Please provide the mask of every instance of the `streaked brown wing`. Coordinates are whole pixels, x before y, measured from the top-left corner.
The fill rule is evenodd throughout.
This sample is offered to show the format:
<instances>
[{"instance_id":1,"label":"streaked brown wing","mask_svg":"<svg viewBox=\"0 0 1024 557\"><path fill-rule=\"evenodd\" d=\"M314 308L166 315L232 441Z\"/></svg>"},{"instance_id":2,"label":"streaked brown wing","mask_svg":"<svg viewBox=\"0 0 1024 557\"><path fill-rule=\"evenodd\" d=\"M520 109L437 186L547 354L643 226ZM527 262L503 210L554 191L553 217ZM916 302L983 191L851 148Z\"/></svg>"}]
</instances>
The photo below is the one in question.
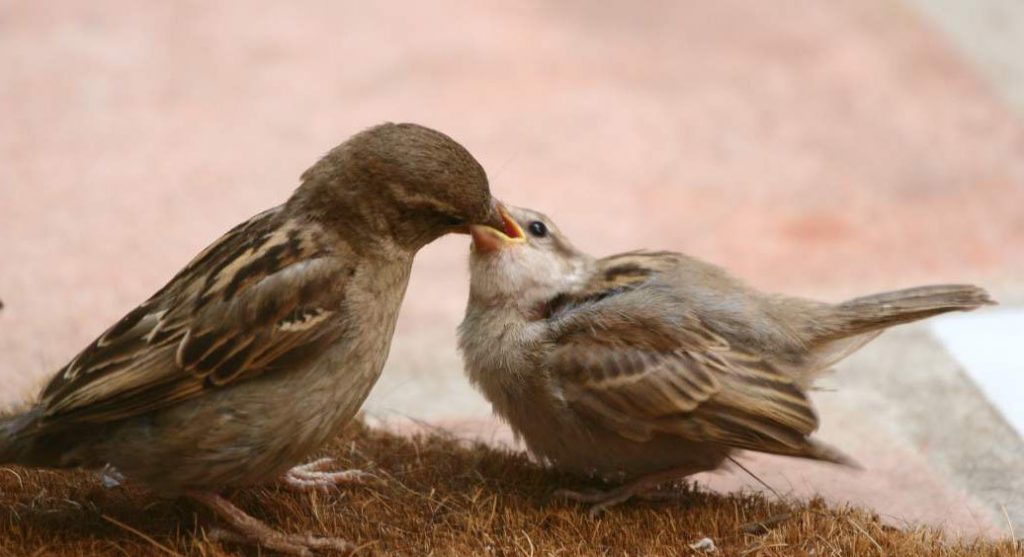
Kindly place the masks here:
<instances>
[{"instance_id":1,"label":"streaked brown wing","mask_svg":"<svg viewBox=\"0 0 1024 557\"><path fill-rule=\"evenodd\" d=\"M81 422L107 422L155 410L237 381L248 379L286 364L301 353L315 353L318 346L336 340L343 332L335 313L342 309L344 285L339 283L349 275L346 259L315 225L286 219L278 208L259 215L232 230L199 255L158 293L120 320L62 369L44 390L43 403L46 408L44 427L62 427Z\"/></svg>"},{"instance_id":2,"label":"streaked brown wing","mask_svg":"<svg viewBox=\"0 0 1024 557\"><path fill-rule=\"evenodd\" d=\"M671 287L657 281L658 269L645 273L643 269L628 273L637 279L610 286L604 293L592 284L577 297L567 301L563 310L550 318L557 340L547 364L568 403L586 417L627 438L638 441L649 440L656 432L671 434L693 441L717 443L727 446L781 454L816 457L816 444L807 439L819 423L808 398L789 376L774 368L766 359L739 349L705 326L686 303L673 294ZM603 274L595 282L610 284L609 276Z\"/></svg>"}]
</instances>

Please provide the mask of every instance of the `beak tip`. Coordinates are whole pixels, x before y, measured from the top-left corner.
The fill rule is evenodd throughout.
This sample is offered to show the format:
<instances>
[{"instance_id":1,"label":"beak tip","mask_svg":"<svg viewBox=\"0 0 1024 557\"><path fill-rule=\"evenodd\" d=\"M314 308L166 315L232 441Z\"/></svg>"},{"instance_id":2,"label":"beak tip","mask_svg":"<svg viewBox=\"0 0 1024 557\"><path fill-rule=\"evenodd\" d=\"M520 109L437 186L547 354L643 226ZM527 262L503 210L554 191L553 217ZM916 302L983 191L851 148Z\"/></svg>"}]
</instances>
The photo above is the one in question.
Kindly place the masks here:
<instances>
[{"instance_id":1,"label":"beak tip","mask_svg":"<svg viewBox=\"0 0 1024 557\"><path fill-rule=\"evenodd\" d=\"M496 201L492 207L492 210L488 216L488 221L486 224L498 230L503 230L505 221L505 213L503 204Z\"/></svg>"}]
</instances>

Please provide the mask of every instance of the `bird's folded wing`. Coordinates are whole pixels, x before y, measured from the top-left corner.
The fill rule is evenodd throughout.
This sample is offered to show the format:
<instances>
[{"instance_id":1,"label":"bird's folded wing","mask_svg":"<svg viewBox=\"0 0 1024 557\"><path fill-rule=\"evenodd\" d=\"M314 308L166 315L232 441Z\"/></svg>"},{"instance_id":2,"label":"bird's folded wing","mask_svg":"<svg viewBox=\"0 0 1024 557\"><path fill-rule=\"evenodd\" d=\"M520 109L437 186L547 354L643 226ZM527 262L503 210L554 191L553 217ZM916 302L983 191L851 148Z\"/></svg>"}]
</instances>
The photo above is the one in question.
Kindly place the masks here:
<instances>
[{"instance_id":1,"label":"bird's folded wing","mask_svg":"<svg viewBox=\"0 0 1024 557\"><path fill-rule=\"evenodd\" d=\"M785 374L777 371L768 361L730 345L723 337L712 332L668 287L647 279L641 284L630 284L625 290L620 285L607 297L588 292L586 301L565 304L566 309L550 318L556 344L546 364L568 403L582 415L631 440L646 441L659 432L699 442L710 442L738 448L817 458L817 445L806 438L817 428L817 418L805 393Z\"/></svg>"},{"instance_id":2,"label":"bird's folded wing","mask_svg":"<svg viewBox=\"0 0 1024 557\"><path fill-rule=\"evenodd\" d=\"M347 260L316 226L287 219L277 210L268 211L233 229L199 255L154 296L120 320L61 370L44 391L42 402L46 412L42 427L64 427L84 422L105 422L145 413L284 366L338 339L344 332L336 313L342 309Z\"/></svg>"}]
</instances>

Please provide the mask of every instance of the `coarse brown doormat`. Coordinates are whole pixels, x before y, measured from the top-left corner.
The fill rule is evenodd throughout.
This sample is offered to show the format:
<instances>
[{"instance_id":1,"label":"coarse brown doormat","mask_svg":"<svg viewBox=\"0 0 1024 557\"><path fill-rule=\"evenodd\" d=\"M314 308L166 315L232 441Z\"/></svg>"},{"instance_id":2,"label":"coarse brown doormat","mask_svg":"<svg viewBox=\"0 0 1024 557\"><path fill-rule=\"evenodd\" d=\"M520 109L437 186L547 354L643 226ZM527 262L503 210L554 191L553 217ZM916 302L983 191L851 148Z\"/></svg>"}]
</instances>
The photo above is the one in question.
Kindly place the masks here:
<instances>
[{"instance_id":1,"label":"coarse brown doormat","mask_svg":"<svg viewBox=\"0 0 1024 557\"><path fill-rule=\"evenodd\" d=\"M238 490L227 495L248 512L282 530L344 537L360 545L359 553L369 555L558 555L565 556L622 555L893 556L1020 556L1024 548L1013 540L950 541L941 531L924 527L901 529L885 525L866 510L830 507L821 502L776 502L759 495L721 495L688 488L661 491L656 498L627 502L594 519L578 504L550 498L556 487L586 487L581 481L536 467L522 454L464 442L441 433L404 436L356 426L326 451L342 465L365 469L380 478L379 482L320 493L295 493L276 486ZM129 485L105 489L95 473L42 471L0 467L0 555L108 556L210 556L258 554L255 550L208 541L208 533L217 523L188 502L157 499L143 489Z\"/></svg>"}]
</instances>

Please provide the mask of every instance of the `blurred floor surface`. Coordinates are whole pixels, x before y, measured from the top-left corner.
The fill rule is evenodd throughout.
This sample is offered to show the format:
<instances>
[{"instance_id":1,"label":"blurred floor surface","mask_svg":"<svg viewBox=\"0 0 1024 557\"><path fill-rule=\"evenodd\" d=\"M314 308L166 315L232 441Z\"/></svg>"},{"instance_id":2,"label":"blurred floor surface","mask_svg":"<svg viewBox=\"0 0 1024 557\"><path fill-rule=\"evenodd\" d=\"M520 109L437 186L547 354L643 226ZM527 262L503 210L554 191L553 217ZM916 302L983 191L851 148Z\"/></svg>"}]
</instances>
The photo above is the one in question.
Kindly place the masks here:
<instances>
[{"instance_id":1,"label":"blurred floor surface","mask_svg":"<svg viewBox=\"0 0 1024 557\"><path fill-rule=\"evenodd\" d=\"M983 283L1008 306L1024 301L1024 132L1007 87L964 46L972 32L947 31L940 1L926 17L916 7L886 0L796 1L519 2L514 4L365 2L75 2L43 2L15 1L0 8L0 235L4 259L0 266L0 399L9 403L32 395L39 383L117 318L157 289L196 252L232 225L285 198L314 158L358 129L385 120L414 120L446 131L465 144L488 169L496 195L549 213L581 248L600 254L640 247L677 249L720 263L760 287L830 299L927 282L958 281ZM869 504L896 522L925 520L965 533L1005 531L1006 516L1024 531L1024 451L1019 438L926 326L886 334L843 365L819 400L825 437L863 462L864 473L776 458L751 458L750 467L781 492ZM463 380L453 337L466 296L465 238L446 238L420 254L384 377L372 395L367 412L392 422L407 417L459 427L474 436L507 436L490 421L488 407ZM750 482L730 471L704 479L723 490Z\"/></svg>"}]
</instances>

